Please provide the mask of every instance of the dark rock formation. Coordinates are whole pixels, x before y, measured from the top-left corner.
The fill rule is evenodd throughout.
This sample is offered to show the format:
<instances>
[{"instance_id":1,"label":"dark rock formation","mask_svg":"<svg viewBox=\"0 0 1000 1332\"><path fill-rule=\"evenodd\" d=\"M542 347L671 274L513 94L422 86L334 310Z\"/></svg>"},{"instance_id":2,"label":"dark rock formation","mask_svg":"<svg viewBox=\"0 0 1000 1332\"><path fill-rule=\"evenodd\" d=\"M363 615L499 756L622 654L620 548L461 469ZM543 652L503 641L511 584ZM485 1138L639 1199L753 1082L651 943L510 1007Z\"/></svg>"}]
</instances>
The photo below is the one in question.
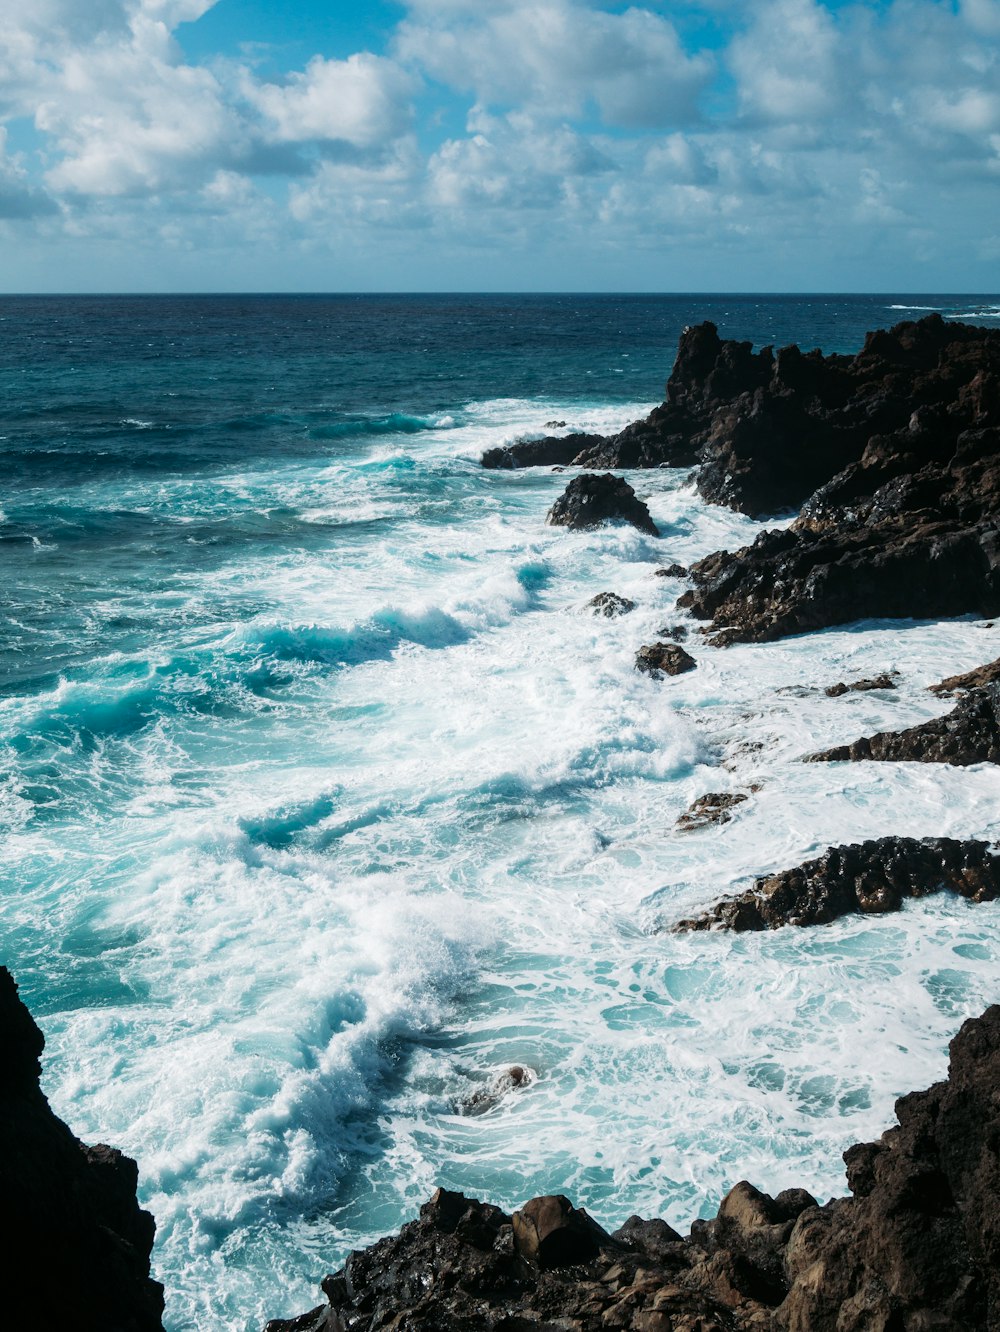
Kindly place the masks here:
<instances>
[{"instance_id":1,"label":"dark rock formation","mask_svg":"<svg viewBox=\"0 0 1000 1332\"><path fill-rule=\"evenodd\" d=\"M676 931L702 930L719 927L739 932L824 924L848 914L882 914L899 910L904 900L948 890L976 903L992 901L1000 894L1000 857L993 855L986 842L888 837L829 849L823 855L796 868L756 879L752 888L734 898L719 903L699 917L679 922Z\"/></svg>"},{"instance_id":2,"label":"dark rock formation","mask_svg":"<svg viewBox=\"0 0 1000 1332\"><path fill-rule=\"evenodd\" d=\"M577 433L561 436L519 441L507 446L496 447L486 451L482 456L481 465L489 469L511 469L535 466L565 466L573 463L581 452L604 442L604 437L592 434Z\"/></svg>"},{"instance_id":3,"label":"dark rock formation","mask_svg":"<svg viewBox=\"0 0 1000 1332\"><path fill-rule=\"evenodd\" d=\"M724 824L733 818L732 809L748 800L748 794L740 792L724 792L722 793L708 793L696 799L685 812L677 819L676 826L679 831L693 831L706 826Z\"/></svg>"},{"instance_id":4,"label":"dark rock formation","mask_svg":"<svg viewBox=\"0 0 1000 1332\"><path fill-rule=\"evenodd\" d=\"M651 535L658 536L658 531L651 518L647 506L636 498L633 488L622 478L609 473L602 474L584 473L570 481L563 494L550 508L546 520L549 525L564 526L576 529L589 529L608 522L623 522L628 523Z\"/></svg>"},{"instance_id":5,"label":"dark rock formation","mask_svg":"<svg viewBox=\"0 0 1000 1332\"><path fill-rule=\"evenodd\" d=\"M947 715L901 731L881 733L807 756L808 762L858 760L935 762L963 766L984 762L1000 763L1000 682L969 691Z\"/></svg>"},{"instance_id":6,"label":"dark rock formation","mask_svg":"<svg viewBox=\"0 0 1000 1332\"><path fill-rule=\"evenodd\" d=\"M152 1216L139 1208L136 1198L137 1170L135 1162L110 1146L85 1147L52 1112L39 1086L44 1038L20 998L10 973L0 966L0 1199L3 1209L1 1306L3 1326L15 1329L63 1324L85 1332L161 1332L162 1287L150 1278L150 1255L155 1228ZM59 1314L53 1301L65 1301L64 1311Z\"/></svg>"},{"instance_id":7,"label":"dark rock formation","mask_svg":"<svg viewBox=\"0 0 1000 1332\"><path fill-rule=\"evenodd\" d=\"M1000 1325L1000 1008L992 1006L981 1018L967 1021L952 1042L949 1079L896 1102L898 1121L877 1143L856 1145L844 1153L851 1196L819 1206L805 1190L791 1188L773 1197L742 1181L725 1197L714 1220L697 1222L686 1240L663 1221L632 1217L611 1236L562 1196L534 1199L512 1217L460 1194L440 1191L400 1233L350 1257L345 1269L322 1282L329 1303L296 1320L268 1324L269 1332L568 1332L630 1329L637 1332L989 1332Z\"/></svg>"},{"instance_id":8,"label":"dark rock formation","mask_svg":"<svg viewBox=\"0 0 1000 1332\"><path fill-rule=\"evenodd\" d=\"M949 695L1000 682L1000 659L964 673L949 677L938 683L929 687L931 692L941 695Z\"/></svg>"},{"instance_id":9,"label":"dark rock formation","mask_svg":"<svg viewBox=\"0 0 1000 1332\"><path fill-rule=\"evenodd\" d=\"M825 694L830 697L839 697L851 692L863 692L879 690L891 690L897 688L897 672L879 674L875 677L848 682L840 682L825 689Z\"/></svg>"},{"instance_id":10,"label":"dark rock formation","mask_svg":"<svg viewBox=\"0 0 1000 1332\"><path fill-rule=\"evenodd\" d=\"M658 678L665 674L675 676L695 669L698 663L683 648L676 644L659 642L641 647L636 655L635 664L637 669Z\"/></svg>"},{"instance_id":11,"label":"dark rock formation","mask_svg":"<svg viewBox=\"0 0 1000 1332\"><path fill-rule=\"evenodd\" d=\"M587 608L592 610L593 614L609 618L617 617L628 613L635 609L635 602L610 591L606 591L598 594L587 603Z\"/></svg>"},{"instance_id":12,"label":"dark rock formation","mask_svg":"<svg viewBox=\"0 0 1000 1332\"><path fill-rule=\"evenodd\" d=\"M676 562L667 566L654 570L654 576L661 577L666 577L683 578L688 576L688 569L684 566Z\"/></svg>"},{"instance_id":13,"label":"dark rock formation","mask_svg":"<svg viewBox=\"0 0 1000 1332\"><path fill-rule=\"evenodd\" d=\"M1000 607L1000 332L944 322L938 315L869 335L863 351L853 358L819 358L808 373L818 382L793 390L794 376L786 383L798 406L786 404L780 410L817 415L819 434L803 427L798 440L827 440L816 456L841 462L829 470L789 530L764 532L750 548L709 556L690 570L696 586L681 599L697 617L712 620L718 642L761 641L869 617L948 617L967 612L994 614ZM700 485L706 495L760 513L746 498L746 484L735 499L726 498L733 477L713 483L706 463ZM762 474L755 450L739 431L748 431L751 413L717 454L729 468L733 447L749 449L759 494ZM785 447L792 456L792 436L785 436Z\"/></svg>"},{"instance_id":14,"label":"dark rock formation","mask_svg":"<svg viewBox=\"0 0 1000 1332\"><path fill-rule=\"evenodd\" d=\"M513 1092L524 1090L536 1080L536 1075L529 1069L521 1065L512 1065L493 1078L490 1083L454 1104L456 1113L473 1116L481 1115L492 1109Z\"/></svg>"}]
</instances>

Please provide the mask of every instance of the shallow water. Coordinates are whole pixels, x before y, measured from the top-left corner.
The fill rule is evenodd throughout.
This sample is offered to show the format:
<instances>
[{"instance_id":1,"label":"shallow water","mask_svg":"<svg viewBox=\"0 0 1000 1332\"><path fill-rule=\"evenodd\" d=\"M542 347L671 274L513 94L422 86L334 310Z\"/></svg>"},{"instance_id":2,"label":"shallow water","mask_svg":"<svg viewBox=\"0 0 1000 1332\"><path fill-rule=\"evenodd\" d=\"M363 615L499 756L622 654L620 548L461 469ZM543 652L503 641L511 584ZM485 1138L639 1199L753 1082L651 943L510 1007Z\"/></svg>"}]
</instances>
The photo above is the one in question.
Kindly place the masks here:
<instances>
[{"instance_id":1,"label":"shallow water","mask_svg":"<svg viewBox=\"0 0 1000 1332\"><path fill-rule=\"evenodd\" d=\"M874 298L254 298L3 301L4 599L0 733L4 955L47 1034L45 1089L80 1137L115 1142L140 1160L142 1200L157 1214L156 1274L167 1284L170 1332L212 1325L240 1331L316 1303L316 1281L352 1248L399 1226L439 1183L512 1205L539 1191L567 1191L609 1225L638 1210L685 1226L742 1176L774 1190L795 1183L824 1197L843 1189L842 1150L887 1126L895 1096L943 1074L949 1035L996 996L1000 915L947 898L915 903L894 917L763 936L671 935L669 924L766 870L789 866L835 842L888 833L996 837L998 782L994 768L799 764L808 750L946 712L925 685L1000 655L1000 628L974 621L865 623L775 644L714 650L689 639L699 670L665 683L635 673L634 650L685 618L672 607L682 584L652 570L750 540L763 525L700 502L685 471L631 474L660 528L660 540L621 528L580 535L543 526L565 474L482 471L481 450L564 419L570 429L613 430L657 402L682 324L711 316L726 335L847 350L909 302L990 317L992 299ZM728 825L682 836L673 823L698 794L761 786ZM531 1071L529 1083L474 1116L459 1111L515 1062ZM899 690L826 698L825 685L896 668ZM638 609L619 620L594 619L585 603L602 589L632 597Z\"/></svg>"}]
</instances>

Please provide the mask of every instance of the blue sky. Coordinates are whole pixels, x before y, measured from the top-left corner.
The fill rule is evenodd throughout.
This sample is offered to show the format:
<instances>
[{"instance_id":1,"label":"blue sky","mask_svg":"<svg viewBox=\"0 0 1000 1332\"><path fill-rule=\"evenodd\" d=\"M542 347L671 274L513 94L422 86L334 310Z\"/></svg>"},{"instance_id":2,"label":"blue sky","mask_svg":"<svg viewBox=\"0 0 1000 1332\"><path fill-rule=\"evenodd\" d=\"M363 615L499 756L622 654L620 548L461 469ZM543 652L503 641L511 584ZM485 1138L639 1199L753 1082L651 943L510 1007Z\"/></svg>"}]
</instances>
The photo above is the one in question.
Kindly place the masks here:
<instances>
[{"instance_id":1,"label":"blue sky","mask_svg":"<svg viewBox=\"0 0 1000 1332\"><path fill-rule=\"evenodd\" d=\"M682 0L634 5L586 0L418 0L368 4L320 0L5 0L0 50L0 290L766 290L997 291L1000 282L1000 0L882 0L851 4L801 0Z\"/></svg>"}]
</instances>

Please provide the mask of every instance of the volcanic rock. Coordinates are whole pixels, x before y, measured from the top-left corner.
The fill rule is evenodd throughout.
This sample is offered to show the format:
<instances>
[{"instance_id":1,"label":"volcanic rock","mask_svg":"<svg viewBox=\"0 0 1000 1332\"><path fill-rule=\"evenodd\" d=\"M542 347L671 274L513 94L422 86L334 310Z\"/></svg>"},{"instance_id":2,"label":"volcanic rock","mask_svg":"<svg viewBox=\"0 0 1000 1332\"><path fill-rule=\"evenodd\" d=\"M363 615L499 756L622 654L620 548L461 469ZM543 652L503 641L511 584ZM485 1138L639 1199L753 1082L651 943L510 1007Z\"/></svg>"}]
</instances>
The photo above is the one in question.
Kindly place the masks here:
<instances>
[{"instance_id":1,"label":"volcanic rock","mask_svg":"<svg viewBox=\"0 0 1000 1332\"><path fill-rule=\"evenodd\" d=\"M572 464L582 451L603 443L604 437L594 434L574 433L568 435L518 441L510 445L491 448L482 455L481 464L484 468L506 470L536 466L556 465L563 466Z\"/></svg>"},{"instance_id":2,"label":"volcanic rock","mask_svg":"<svg viewBox=\"0 0 1000 1332\"><path fill-rule=\"evenodd\" d=\"M587 608L592 610L593 614L609 618L617 617L628 613L635 609L636 602L609 591L598 594L587 603Z\"/></svg>"},{"instance_id":3,"label":"volcanic rock","mask_svg":"<svg viewBox=\"0 0 1000 1332\"><path fill-rule=\"evenodd\" d=\"M693 831L706 826L724 824L732 820L732 809L747 801L749 797L745 792L723 792L721 793L708 793L696 799L678 819L676 825L679 831Z\"/></svg>"},{"instance_id":4,"label":"volcanic rock","mask_svg":"<svg viewBox=\"0 0 1000 1332\"><path fill-rule=\"evenodd\" d=\"M635 663L636 669L658 678L665 674L675 676L696 669L697 663L679 644L659 642L641 647L636 655Z\"/></svg>"},{"instance_id":5,"label":"volcanic rock","mask_svg":"<svg viewBox=\"0 0 1000 1332\"><path fill-rule=\"evenodd\" d=\"M86 1332L162 1332L163 1288L150 1278L150 1255L156 1226L151 1215L139 1208L136 1196L138 1172L134 1161L107 1145L84 1146L52 1112L39 1084L44 1037L17 994L17 987L7 969L0 966L0 1197L3 1209L1 1320L10 1329L63 1325ZM56 1313L52 1299L66 1300L64 1312Z\"/></svg>"},{"instance_id":6,"label":"volcanic rock","mask_svg":"<svg viewBox=\"0 0 1000 1332\"><path fill-rule=\"evenodd\" d=\"M945 763L957 766L967 766L983 762L1000 763L1000 682L971 690L961 698L952 711L944 716L901 731L880 733L840 746L806 756L807 762L859 760L882 761L913 761Z\"/></svg>"},{"instance_id":7,"label":"volcanic rock","mask_svg":"<svg viewBox=\"0 0 1000 1332\"><path fill-rule=\"evenodd\" d=\"M550 508L546 520L549 525L564 526L579 530L593 528L608 522L627 522L654 537L659 534L651 518L647 506L636 498L633 488L622 478L609 473L602 474L584 473L570 481L563 494Z\"/></svg>"},{"instance_id":8,"label":"volcanic rock","mask_svg":"<svg viewBox=\"0 0 1000 1332\"><path fill-rule=\"evenodd\" d=\"M654 570L654 576L661 577L670 577L683 578L688 576L688 569L683 565L675 562L667 566Z\"/></svg>"},{"instance_id":9,"label":"volcanic rock","mask_svg":"<svg viewBox=\"0 0 1000 1332\"><path fill-rule=\"evenodd\" d=\"M610 1236L562 1196L534 1199L511 1218L496 1208L442 1189L400 1233L350 1257L345 1268L322 1282L329 1303L296 1320L269 1323L268 1332L490 1332L602 1332L610 1328L640 1332L997 1332L1000 1314L1000 1010L996 1005L964 1025L952 1042L949 1079L896 1101L898 1124L875 1143L854 1145L845 1154L850 1195L819 1206L805 1189L788 1189L772 1197L743 1180L728 1193L713 1220L696 1222L686 1240L663 1221L634 1216ZM558 1242L555 1264L538 1261L540 1247L567 1232L574 1238Z\"/></svg>"},{"instance_id":10,"label":"volcanic rock","mask_svg":"<svg viewBox=\"0 0 1000 1332\"><path fill-rule=\"evenodd\" d=\"M863 692L879 690L889 690L897 688L897 672L879 674L878 676L849 682L840 682L825 689L825 694L830 697L839 697L851 692Z\"/></svg>"},{"instance_id":11,"label":"volcanic rock","mask_svg":"<svg viewBox=\"0 0 1000 1332\"><path fill-rule=\"evenodd\" d=\"M965 673L949 677L938 683L929 687L931 692L942 695L948 695L1000 682L1000 659L999 659Z\"/></svg>"},{"instance_id":12,"label":"volcanic rock","mask_svg":"<svg viewBox=\"0 0 1000 1332\"><path fill-rule=\"evenodd\" d=\"M1000 857L993 855L987 842L946 838L922 839L889 837L828 849L823 855L796 868L757 878L751 890L719 903L701 916L679 922L675 929L682 932L720 927L739 932L824 924L848 914L882 914L899 910L904 900L947 890L976 903L992 901L1000 894Z\"/></svg>"}]
</instances>

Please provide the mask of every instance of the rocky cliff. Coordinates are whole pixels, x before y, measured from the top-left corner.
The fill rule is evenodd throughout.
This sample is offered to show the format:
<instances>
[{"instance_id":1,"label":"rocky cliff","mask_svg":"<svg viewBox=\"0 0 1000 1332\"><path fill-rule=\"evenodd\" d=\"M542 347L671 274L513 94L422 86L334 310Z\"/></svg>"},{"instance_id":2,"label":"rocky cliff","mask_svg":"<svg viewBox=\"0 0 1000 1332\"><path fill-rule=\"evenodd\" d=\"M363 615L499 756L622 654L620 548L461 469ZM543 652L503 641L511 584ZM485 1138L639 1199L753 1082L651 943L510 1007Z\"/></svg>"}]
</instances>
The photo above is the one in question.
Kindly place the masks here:
<instances>
[{"instance_id":1,"label":"rocky cliff","mask_svg":"<svg viewBox=\"0 0 1000 1332\"><path fill-rule=\"evenodd\" d=\"M3 1278L0 1305L3 1327L14 1330L63 1326L85 1332L162 1332L163 1288L150 1278L150 1255L155 1229L153 1217L137 1205L137 1164L112 1146L84 1146L53 1113L39 1085L44 1037L19 997L11 974L0 966L0 1196L3 1206Z\"/></svg>"}]
</instances>

